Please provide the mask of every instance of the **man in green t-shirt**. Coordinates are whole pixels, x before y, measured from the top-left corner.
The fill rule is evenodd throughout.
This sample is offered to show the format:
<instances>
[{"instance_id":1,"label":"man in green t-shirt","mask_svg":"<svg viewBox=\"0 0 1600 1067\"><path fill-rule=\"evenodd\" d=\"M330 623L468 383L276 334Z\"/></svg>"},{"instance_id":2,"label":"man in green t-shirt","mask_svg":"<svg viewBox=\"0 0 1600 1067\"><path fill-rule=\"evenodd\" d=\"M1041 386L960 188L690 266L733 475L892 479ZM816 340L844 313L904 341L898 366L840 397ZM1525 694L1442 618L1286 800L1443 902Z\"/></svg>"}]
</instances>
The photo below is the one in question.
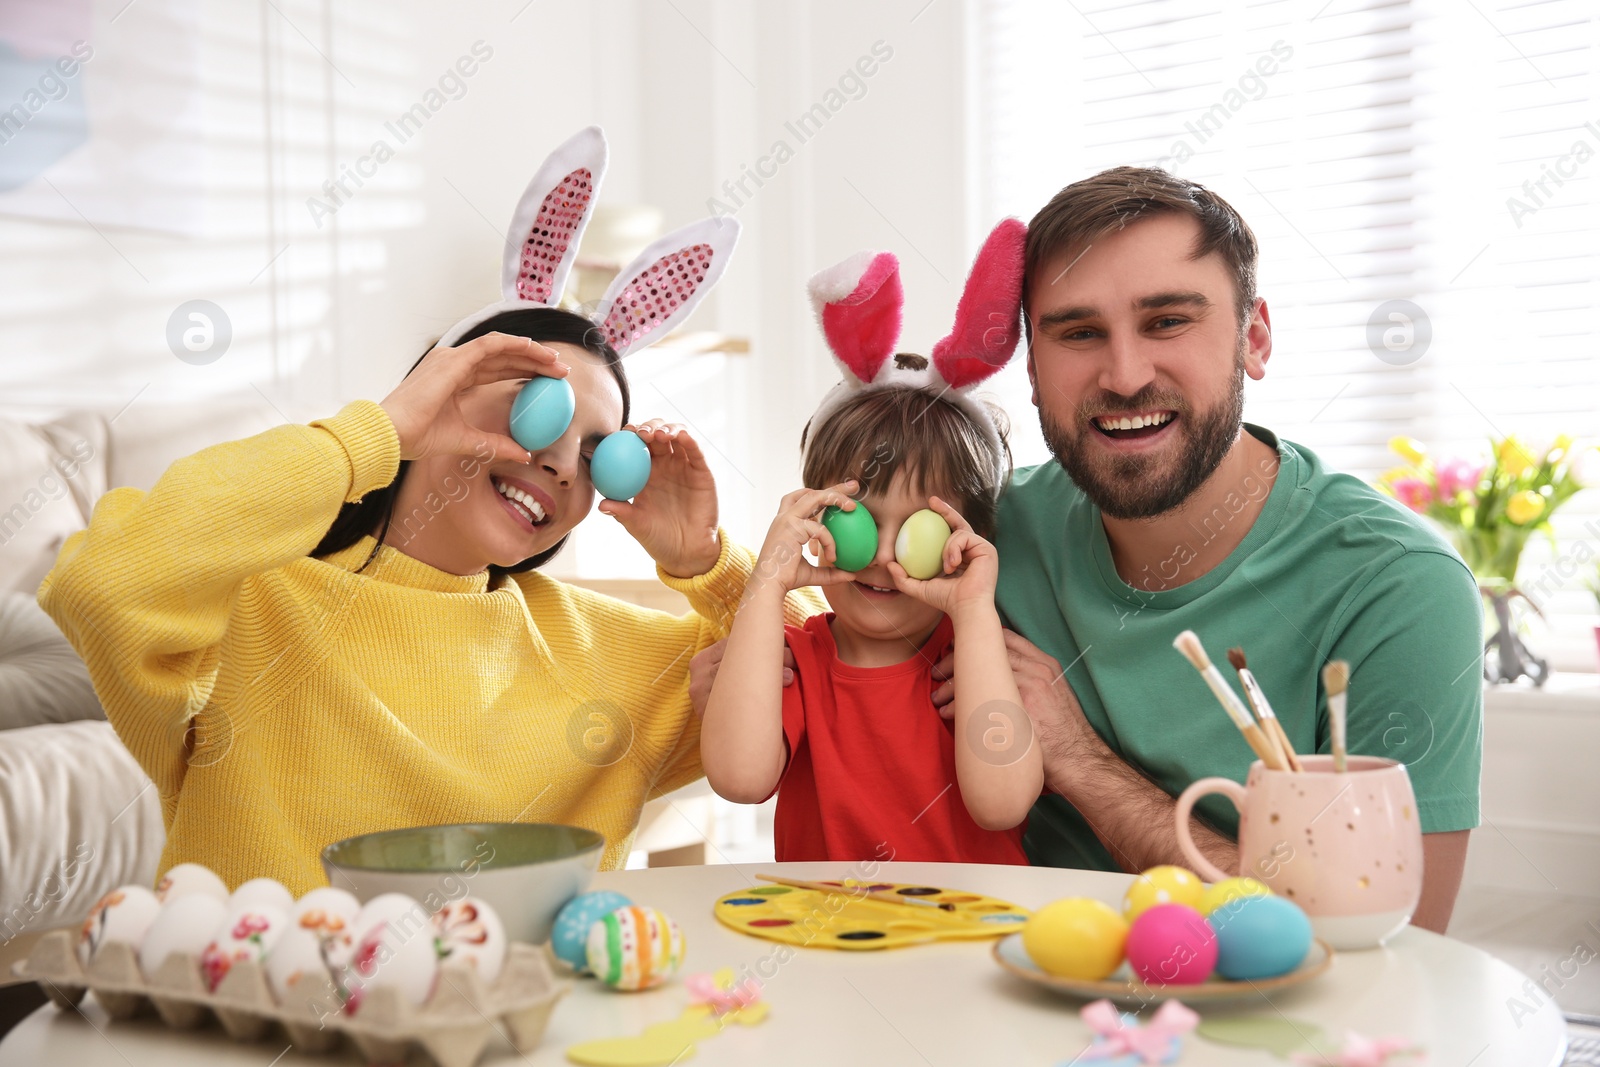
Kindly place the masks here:
<instances>
[{"instance_id":1,"label":"man in green t-shirt","mask_svg":"<svg viewBox=\"0 0 1600 1067\"><path fill-rule=\"evenodd\" d=\"M1252 231L1230 205L1203 187L1160 171L1124 166L1065 187L1029 224L1024 312L1031 342L1027 367L1045 438L1058 462L1020 470L1000 502L998 599L1021 692L1044 752L1049 790L1032 812L1025 843L1035 864L1132 871L1183 860L1174 829L1175 796L1193 780L1217 774L1243 782L1254 755L1172 640L1186 628L1198 633L1212 661L1227 670L1226 649L1241 646L1298 753L1331 751L1321 667L1334 658L1350 663L1348 750L1398 759L1409 767L1424 833L1425 885L1413 923L1443 932L1459 887L1470 829L1478 824L1481 747L1481 609L1473 577L1449 545L1411 513L1353 477L1327 470L1311 451L1242 421L1244 376L1261 379L1273 350L1269 312L1255 289L1257 250ZM1237 870L1237 812L1226 799L1211 795L1191 825L1197 845L1219 868Z\"/></svg>"}]
</instances>

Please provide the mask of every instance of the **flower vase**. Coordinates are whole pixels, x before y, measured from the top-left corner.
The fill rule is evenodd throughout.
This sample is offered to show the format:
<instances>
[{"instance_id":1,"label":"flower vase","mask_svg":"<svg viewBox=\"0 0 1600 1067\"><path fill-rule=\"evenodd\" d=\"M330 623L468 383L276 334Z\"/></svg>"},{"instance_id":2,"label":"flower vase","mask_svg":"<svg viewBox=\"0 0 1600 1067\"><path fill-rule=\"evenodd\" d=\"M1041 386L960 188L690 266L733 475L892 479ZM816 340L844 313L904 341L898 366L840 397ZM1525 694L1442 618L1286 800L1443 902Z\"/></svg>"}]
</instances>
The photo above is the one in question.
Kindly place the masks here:
<instances>
[{"instance_id":1,"label":"flower vase","mask_svg":"<svg viewBox=\"0 0 1600 1067\"><path fill-rule=\"evenodd\" d=\"M1481 587L1488 598L1499 630L1487 639L1484 648L1484 678L1494 684L1514 682L1523 677L1528 678L1536 688L1543 686L1549 675L1548 661L1532 653L1518 634L1518 627L1514 618L1513 599L1519 597L1526 601L1526 596L1514 588L1499 588Z\"/></svg>"}]
</instances>

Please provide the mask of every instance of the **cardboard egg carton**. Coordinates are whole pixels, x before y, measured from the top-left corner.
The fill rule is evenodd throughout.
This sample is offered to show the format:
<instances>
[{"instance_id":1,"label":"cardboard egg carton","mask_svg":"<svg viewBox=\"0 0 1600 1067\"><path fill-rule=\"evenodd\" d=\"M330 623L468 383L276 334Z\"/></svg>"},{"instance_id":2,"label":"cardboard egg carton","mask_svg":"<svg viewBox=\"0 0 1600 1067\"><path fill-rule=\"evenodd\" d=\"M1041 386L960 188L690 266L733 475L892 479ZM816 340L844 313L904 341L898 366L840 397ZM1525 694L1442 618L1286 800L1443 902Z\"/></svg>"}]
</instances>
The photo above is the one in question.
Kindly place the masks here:
<instances>
[{"instance_id":1,"label":"cardboard egg carton","mask_svg":"<svg viewBox=\"0 0 1600 1067\"><path fill-rule=\"evenodd\" d=\"M555 978L543 948L513 942L496 983L487 986L474 968L459 960L441 965L434 995L420 1009L407 1003L396 988L368 988L356 1015L345 1014L331 979L297 979L284 1003L277 1003L260 963L236 961L213 993L206 990L196 956L173 953L152 976L142 975L133 945L104 943L87 969L76 952L76 930L58 930L44 936L27 959L14 965L15 976L34 981L60 1009L74 1009L86 991L93 992L108 1015L117 1020L135 1017L151 1007L171 1028L195 1029L214 1016L232 1039L257 1042L279 1025L301 1052L331 1052L348 1036L370 1064L402 1062L416 1045L441 1067L473 1067L498 1027L521 1055L538 1046L554 1008L573 983Z\"/></svg>"}]
</instances>

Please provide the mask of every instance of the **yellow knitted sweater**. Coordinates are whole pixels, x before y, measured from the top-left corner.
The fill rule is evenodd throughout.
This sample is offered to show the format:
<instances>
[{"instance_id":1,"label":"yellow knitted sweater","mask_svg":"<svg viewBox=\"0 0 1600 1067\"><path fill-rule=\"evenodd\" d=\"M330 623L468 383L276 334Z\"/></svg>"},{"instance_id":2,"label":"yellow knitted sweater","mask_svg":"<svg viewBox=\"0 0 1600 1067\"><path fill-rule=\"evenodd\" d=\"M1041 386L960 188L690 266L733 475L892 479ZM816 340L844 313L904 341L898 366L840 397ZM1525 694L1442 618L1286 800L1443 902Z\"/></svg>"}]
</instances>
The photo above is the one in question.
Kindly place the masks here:
<instances>
[{"instance_id":1,"label":"yellow knitted sweater","mask_svg":"<svg viewBox=\"0 0 1600 1067\"><path fill-rule=\"evenodd\" d=\"M557 822L593 828L607 838L602 865L614 869L626 860L643 802L699 778L698 725L687 694L689 661L697 651L724 636L753 565L751 554L724 538L713 570L690 580L661 579L687 595L697 613L682 617L640 608L530 572L491 584L488 575L446 574L385 545L364 572L372 537L319 561L309 556L343 505L393 481L400 457L398 436L381 406L358 400L331 418L209 448L174 464L149 492L116 488L98 501L88 528L68 539L38 598L84 659L111 723L159 790L168 837L160 869L190 860L212 867L232 886L259 875L277 878L297 895L326 882L318 854L323 845L357 834L405 826L472 821Z\"/></svg>"}]
</instances>

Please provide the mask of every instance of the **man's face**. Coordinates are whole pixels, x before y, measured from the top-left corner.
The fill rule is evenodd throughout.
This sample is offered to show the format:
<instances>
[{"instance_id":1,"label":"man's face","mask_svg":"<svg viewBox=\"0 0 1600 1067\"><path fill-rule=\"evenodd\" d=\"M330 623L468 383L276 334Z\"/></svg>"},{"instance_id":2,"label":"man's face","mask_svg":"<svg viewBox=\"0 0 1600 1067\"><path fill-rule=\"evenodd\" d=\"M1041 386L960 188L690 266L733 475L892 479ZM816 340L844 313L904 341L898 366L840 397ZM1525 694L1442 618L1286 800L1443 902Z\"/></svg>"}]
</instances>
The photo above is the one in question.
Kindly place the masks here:
<instances>
[{"instance_id":1,"label":"man's face","mask_svg":"<svg viewBox=\"0 0 1600 1067\"><path fill-rule=\"evenodd\" d=\"M1272 345L1265 304L1258 300L1248 331L1240 331L1233 280L1219 254L1191 260L1200 225L1187 215L1163 214L1141 220L1046 263L1032 281L1025 301L1034 332L1028 365L1046 442L1072 479L1108 517L1145 518L1166 512L1188 498L1216 469L1238 436L1242 414L1244 373L1260 379Z\"/></svg>"}]
</instances>

